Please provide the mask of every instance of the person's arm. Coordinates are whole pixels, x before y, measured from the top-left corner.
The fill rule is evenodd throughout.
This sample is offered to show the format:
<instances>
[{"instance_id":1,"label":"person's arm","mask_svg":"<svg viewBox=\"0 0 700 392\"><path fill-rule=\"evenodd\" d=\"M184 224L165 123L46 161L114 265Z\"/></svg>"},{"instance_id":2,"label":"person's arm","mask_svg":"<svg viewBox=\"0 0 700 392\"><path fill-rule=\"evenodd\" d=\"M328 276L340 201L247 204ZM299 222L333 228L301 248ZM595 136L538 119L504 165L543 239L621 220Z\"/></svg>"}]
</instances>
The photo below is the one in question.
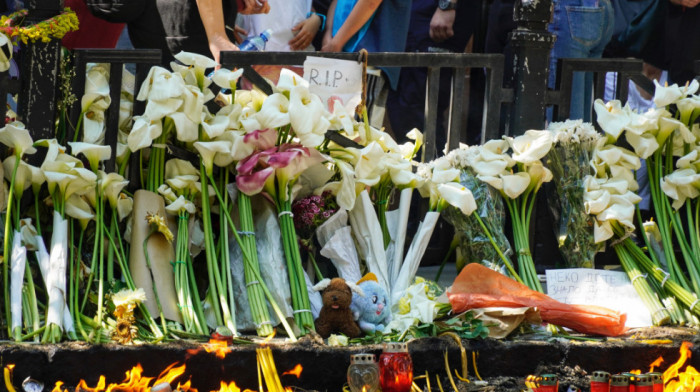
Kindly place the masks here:
<instances>
[{"instance_id":1,"label":"person's arm","mask_svg":"<svg viewBox=\"0 0 700 392\"><path fill-rule=\"evenodd\" d=\"M327 11L327 17L326 28L323 36L322 43L322 48L326 46L330 42L332 38L333 22L336 4L337 0L332 0Z\"/></svg>"},{"instance_id":2,"label":"person's arm","mask_svg":"<svg viewBox=\"0 0 700 392\"><path fill-rule=\"evenodd\" d=\"M322 17L316 13L311 13L309 17L296 25L291 30L297 34L288 43L292 50L301 50L306 49L310 45L319 29L321 28L323 21Z\"/></svg>"},{"instance_id":3,"label":"person's arm","mask_svg":"<svg viewBox=\"0 0 700 392\"><path fill-rule=\"evenodd\" d=\"M356 32L361 29L363 25L367 22L381 4L382 0L358 0L348 17L343 24L338 30L336 35L326 42L321 50L327 52L339 52ZM335 1L331 6L335 11ZM331 9L329 9L329 19L331 14Z\"/></svg>"},{"instance_id":4,"label":"person's arm","mask_svg":"<svg viewBox=\"0 0 700 392\"><path fill-rule=\"evenodd\" d=\"M215 61L219 63L220 51L237 51L238 47L230 41L226 33L225 28L223 14L223 9L221 0L196 0L200 17L205 28L210 50Z\"/></svg>"}]
</instances>

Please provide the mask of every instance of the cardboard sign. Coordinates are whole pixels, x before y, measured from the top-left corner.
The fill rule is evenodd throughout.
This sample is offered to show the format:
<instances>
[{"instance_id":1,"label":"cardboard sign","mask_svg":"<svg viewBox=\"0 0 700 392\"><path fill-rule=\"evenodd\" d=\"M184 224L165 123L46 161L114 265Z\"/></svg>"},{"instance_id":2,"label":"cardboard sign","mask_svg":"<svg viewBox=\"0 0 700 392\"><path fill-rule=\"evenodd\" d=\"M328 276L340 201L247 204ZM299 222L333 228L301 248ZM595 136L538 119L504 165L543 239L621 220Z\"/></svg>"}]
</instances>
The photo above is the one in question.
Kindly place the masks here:
<instances>
[{"instance_id":1,"label":"cardboard sign","mask_svg":"<svg viewBox=\"0 0 700 392\"><path fill-rule=\"evenodd\" d=\"M304 63L304 79L309 82L309 88L310 92L317 94L332 112L331 100L338 100L342 103L348 113L353 113L357 105L361 102L362 82L362 65L356 61L342 60L308 56Z\"/></svg>"},{"instance_id":2,"label":"cardboard sign","mask_svg":"<svg viewBox=\"0 0 700 392\"><path fill-rule=\"evenodd\" d=\"M585 305L596 305L619 311L627 314L626 327L640 327L652 325L651 316L632 285L626 273L623 272L581 268L583 269L558 269L546 271L547 295L563 303Z\"/></svg>"}]
</instances>

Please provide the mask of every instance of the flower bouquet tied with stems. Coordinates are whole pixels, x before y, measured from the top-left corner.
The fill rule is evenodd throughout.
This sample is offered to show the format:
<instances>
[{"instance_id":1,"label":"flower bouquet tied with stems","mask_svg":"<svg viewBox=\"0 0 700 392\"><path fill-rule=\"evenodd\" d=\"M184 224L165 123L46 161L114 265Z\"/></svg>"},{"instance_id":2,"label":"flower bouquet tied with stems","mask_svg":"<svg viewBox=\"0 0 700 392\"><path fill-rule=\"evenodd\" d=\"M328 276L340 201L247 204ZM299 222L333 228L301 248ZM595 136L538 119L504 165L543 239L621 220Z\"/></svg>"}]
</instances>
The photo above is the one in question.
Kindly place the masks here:
<instances>
[{"instance_id":1,"label":"flower bouquet tied with stems","mask_svg":"<svg viewBox=\"0 0 700 392\"><path fill-rule=\"evenodd\" d=\"M545 164L552 172L554 186L545 188L548 192L549 206L557 225L554 231L558 240L559 249L568 267L581 268L593 268L595 255L599 249L593 238L593 219L585 210L583 198L584 190L584 179L593 172L590 163L594 148L602 135L597 132L590 123L585 123L580 120L568 120L564 122L556 122L549 125L548 130L552 133L554 142L552 148L545 157Z\"/></svg>"},{"instance_id":2,"label":"flower bouquet tied with stems","mask_svg":"<svg viewBox=\"0 0 700 392\"><path fill-rule=\"evenodd\" d=\"M502 255L507 258L513 253L504 231L505 221L505 211L502 198L495 189L477 178L477 171L473 168L482 162L481 146L469 146L461 144L459 148L451 151L446 156L452 167L460 170L459 183L470 190L476 202L477 209L473 215L465 215L460 210L450 206L444 211L443 215L455 228L459 243L458 247L464 257L461 262L459 256L457 267L459 271L464 265L474 262L480 263L505 274L509 273Z\"/></svg>"}]
</instances>

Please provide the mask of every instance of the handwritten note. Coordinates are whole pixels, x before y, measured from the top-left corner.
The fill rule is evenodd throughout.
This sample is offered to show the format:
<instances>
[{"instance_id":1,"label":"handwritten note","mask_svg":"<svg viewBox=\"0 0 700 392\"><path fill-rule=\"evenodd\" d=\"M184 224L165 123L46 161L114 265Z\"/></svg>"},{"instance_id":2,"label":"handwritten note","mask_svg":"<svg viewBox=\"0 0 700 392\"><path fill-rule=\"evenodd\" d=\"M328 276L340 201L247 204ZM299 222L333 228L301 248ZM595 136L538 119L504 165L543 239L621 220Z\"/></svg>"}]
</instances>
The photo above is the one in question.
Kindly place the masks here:
<instances>
[{"instance_id":1,"label":"handwritten note","mask_svg":"<svg viewBox=\"0 0 700 392\"><path fill-rule=\"evenodd\" d=\"M590 269L556 269L546 271L547 287L547 294L554 299L569 304L596 305L627 313L627 327L633 327L652 326L651 316L633 287L625 272Z\"/></svg>"},{"instance_id":2,"label":"handwritten note","mask_svg":"<svg viewBox=\"0 0 700 392\"><path fill-rule=\"evenodd\" d=\"M334 100L339 100L342 104L348 113L354 113L355 108L361 102L362 80L362 66L356 61L331 59L318 57L308 56L304 63L304 79L309 82L309 89L312 93L317 94L328 107L331 108L330 102Z\"/></svg>"}]
</instances>

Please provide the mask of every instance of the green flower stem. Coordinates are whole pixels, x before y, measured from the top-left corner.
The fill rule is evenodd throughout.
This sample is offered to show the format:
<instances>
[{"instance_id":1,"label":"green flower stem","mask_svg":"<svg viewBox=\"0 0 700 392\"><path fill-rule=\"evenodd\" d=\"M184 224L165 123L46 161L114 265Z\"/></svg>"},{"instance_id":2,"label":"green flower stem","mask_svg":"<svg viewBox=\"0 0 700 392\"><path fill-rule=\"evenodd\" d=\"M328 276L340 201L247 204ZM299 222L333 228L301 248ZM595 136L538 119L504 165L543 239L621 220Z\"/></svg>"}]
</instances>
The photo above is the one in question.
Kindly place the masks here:
<instances>
[{"instance_id":1,"label":"green flower stem","mask_svg":"<svg viewBox=\"0 0 700 392\"><path fill-rule=\"evenodd\" d=\"M189 273L191 266L191 260L188 247L189 241L189 213L185 211L181 211L179 215L178 224L178 233L175 264L174 264L176 287L177 288L178 300L186 331L192 333L202 335L207 333L206 322L203 317L199 318L201 311L201 302L197 291L196 286L192 287L194 281L190 279Z\"/></svg>"},{"instance_id":2,"label":"green flower stem","mask_svg":"<svg viewBox=\"0 0 700 392\"><path fill-rule=\"evenodd\" d=\"M40 319L36 295L35 286L28 261L25 265L25 285L23 288L23 293L27 299L29 314L30 318L28 319L26 324L32 327L27 329L30 333L40 328ZM59 340L60 342L60 335Z\"/></svg>"},{"instance_id":3,"label":"green flower stem","mask_svg":"<svg viewBox=\"0 0 700 392\"><path fill-rule=\"evenodd\" d=\"M8 335L13 335L12 326L11 308L9 290L9 263L11 262L10 257L10 242L13 236L11 228L12 216L11 211L12 211L14 196L14 185L19 164L21 159L20 156L16 156L15 163L12 174L7 199L8 203L6 209L3 251L4 258L3 263L3 286L5 289L4 295L5 309L5 322L7 323Z\"/></svg>"},{"instance_id":4,"label":"green flower stem","mask_svg":"<svg viewBox=\"0 0 700 392\"><path fill-rule=\"evenodd\" d=\"M79 307L79 297L80 275L80 256L82 253L82 246L84 235L84 229L81 228L77 252L70 258L70 276L69 305L72 316L73 317L75 326L82 336L83 340L87 341L89 338L88 334L84 329L81 322Z\"/></svg>"},{"instance_id":5,"label":"green flower stem","mask_svg":"<svg viewBox=\"0 0 700 392\"><path fill-rule=\"evenodd\" d=\"M228 294L228 303L230 307L231 317L233 321L233 325L236 325L235 318L236 313L235 306L235 297L233 283L233 277L231 272L230 261L229 239L228 226L224 224L219 224L220 232L218 242L220 253L219 259L221 263L220 270L223 274L224 292ZM228 192L223 192L223 203L220 204L220 209L225 210L230 213L232 206L228 196ZM228 181L229 170L221 170L220 173L220 182L219 182L221 189L226 189L226 185ZM220 221L222 215L220 213ZM234 330L234 336L236 333Z\"/></svg>"},{"instance_id":6,"label":"green flower stem","mask_svg":"<svg viewBox=\"0 0 700 392\"><path fill-rule=\"evenodd\" d=\"M663 157L661 154L661 147L651 157L647 158L647 164L651 196L657 218L657 224L661 234L664 253L670 274L670 278L689 291L690 287L678 264L674 251L674 244L670 227L671 221L669 215L671 212L668 205L668 201L660 188L660 181L663 176L663 166L662 168Z\"/></svg>"},{"instance_id":7,"label":"green flower stem","mask_svg":"<svg viewBox=\"0 0 700 392\"><path fill-rule=\"evenodd\" d=\"M667 277L668 272L664 271L655 265L646 255L630 238L626 238L623 242L624 246L634 258L638 265L642 267L648 275L652 277L657 281L672 294L685 305L696 315L700 315L700 303L694 294L684 288L678 283ZM619 229L616 229L616 233L619 237Z\"/></svg>"},{"instance_id":8,"label":"green flower stem","mask_svg":"<svg viewBox=\"0 0 700 392\"><path fill-rule=\"evenodd\" d=\"M294 313L294 318L303 336L311 331L315 330L313 317L311 313L305 277L303 273L303 267L299 250L296 232L291 214L291 204L289 200L284 201L278 201L277 208L285 254L292 293L292 302Z\"/></svg>"},{"instance_id":9,"label":"green flower stem","mask_svg":"<svg viewBox=\"0 0 700 392\"><path fill-rule=\"evenodd\" d=\"M500 248L496 243L487 227L485 225L481 218L476 211L473 214L480 226L504 264L515 280L522 284L526 284L524 282L514 269L510 260L507 256L504 255Z\"/></svg>"},{"instance_id":10,"label":"green flower stem","mask_svg":"<svg viewBox=\"0 0 700 392\"><path fill-rule=\"evenodd\" d=\"M536 271L530 249L529 236L529 231L530 219L534 203L536 192L529 192L515 199L511 199L506 196L504 198L510 214L513 231L513 238L515 247L517 254L519 273L524 283L530 288L539 292L544 292L537 276ZM530 194L533 197L529 198Z\"/></svg>"},{"instance_id":11,"label":"green flower stem","mask_svg":"<svg viewBox=\"0 0 700 392\"><path fill-rule=\"evenodd\" d=\"M159 313L164 334L168 335L167 324L165 317L163 313L161 302L159 296L155 279L152 279L152 285L155 298ZM148 252L148 241L152 235L159 231L156 229L151 229L150 233L145 238L142 245L144 253L148 268L151 272L151 275L153 270ZM102 318L98 317L98 321L101 327L101 319ZM100 293L100 299L102 299L102 295ZM101 314L98 310L98 315L102 315ZM96 335L99 336L99 333Z\"/></svg>"},{"instance_id":12,"label":"green flower stem","mask_svg":"<svg viewBox=\"0 0 700 392\"><path fill-rule=\"evenodd\" d=\"M295 334L286 320L286 316L282 312L261 276L255 269L251 269L261 286L270 305L285 329L288 335L293 342L297 341ZM236 241L240 247L243 254L244 263L251 263L252 257L247 251L232 219L227 210L222 210L224 217L229 225ZM214 187L215 194L220 202L223 199L218 189Z\"/></svg>"},{"instance_id":13,"label":"green flower stem","mask_svg":"<svg viewBox=\"0 0 700 392\"><path fill-rule=\"evenodd\" d=\"M645 277L640 271L633 259L625 247L621 244L616 244L613 247L617 255L635 290L639 295L651 315L653 324L657 326L665 324L670 320L670 313L665 309L651 289Z\"/></svg>"},{"instance_id":14,"label":"green flower stem","mask_svg":"<svg viewBox=\"0 0 700 392\"><path fill-rule=\"evenodd\" d=\"M227 301L227 297L219 266L216 260L216 247L212 230L211 212L209 204L209 199L207 175L203 164L200 162L200 167L202 210L202 217L204 230L205 246L205 251L208 269L209 281L210 285L209 288L212 302L218 325L226 325L235 335L236 331L235 323L232 318ZM216 189L216 183L211 181L212 188ZM221 211L229 212L222 208Z\"/></svg>"},{"instance_id":15,"label":"green flower stem","mask_svg":"<svg viewBox=\"0 0 700 392\"><path fill-rule=\"evenodd\" d=\"M239 192L238 196L239 216L240 224L242 231L247 234L242 236L242 241L251 260L244 263L244 271L248 300L258 336L268 336L272 334L273 330L263 291L259 281L256 281L255 274L260 275L260 269L257 251L255 232L255 226L253 220L251 201L250 197L242 192Z\"/></svg>"},{"instance_id":16,"label":"green flower stem","mask_svg":"<svg viewBox=\"0 0 700 392\"><path fill-rule=\"evenodd\" d=\"M379 183L374 189L378 218L382 232L384 248L385 250L391 241L390 233L389 233L386 215L388 207L388 201L389 195L393 189L390 182L385 180Z\"/></svg>"},{"instance_id":17,"label":"green flower stem","mask_svg":"<svg viewBox=\"0 0 700 392\"><path fill-rule=\"evenodd\" d=\"M104 246L105 228L104 219L105 203L101 190L98 198L99 208L99 219L98 223L100 227L99 234L100 236L94 239L100 243L99 254L99 272L98 293L97 316L97 322L100 324L95 337L100 336L100 332L103 325L104 301L105 261Z\"/></svg>"},{"instance_id":18,"label":"green flower stem","mask_svg":"<svg viewBox=\"0 0 700 392\"><path fill-rule=\"evenodd\" d=\"M157 340L161 340L164 336L162 332L146 307L140 303L138 307L145 319L151 331ZM136 290L137 288L134 282L128 266L126 257L117 256L117 261L120 267L122 275L127 286L131 290ZM106 233L106 237L115 248L116 246L114 239L109 233ZM79 313L73 315L77 318ZM76 300L76 308L77 306L77 298ZM76 289L77 291L77 284Z\"/></svg>"}]
</instances>

